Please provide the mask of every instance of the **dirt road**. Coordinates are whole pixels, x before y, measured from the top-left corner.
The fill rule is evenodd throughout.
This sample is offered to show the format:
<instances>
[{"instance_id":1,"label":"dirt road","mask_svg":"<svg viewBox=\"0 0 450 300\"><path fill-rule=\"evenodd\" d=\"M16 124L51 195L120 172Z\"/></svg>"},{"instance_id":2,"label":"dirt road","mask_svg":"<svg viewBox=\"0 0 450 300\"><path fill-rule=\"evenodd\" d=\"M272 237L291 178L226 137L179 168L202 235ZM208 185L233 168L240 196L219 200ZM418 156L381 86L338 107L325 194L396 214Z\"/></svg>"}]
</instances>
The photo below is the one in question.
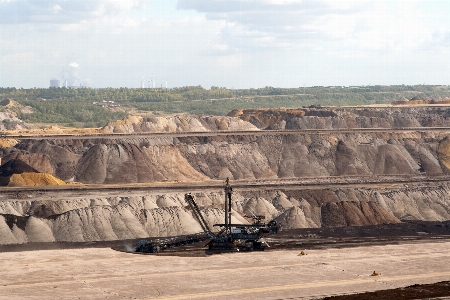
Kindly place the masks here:
<instances>
[{"instance_id":1,"label":"dirt road","mask_svg":"<svg viewBox=\"0 0 450 300\"><path fill-rule=\"evenodd\" d=\"M448 250L450 242L428 243L358 247L354 248L313 250L303 249L307 255L300 255L301 249L294 250L246 253L232 253L201 257L189 257L142 255L119 252L106 248L94 249L49 250L0 253L0 299L155 299L284 299L293 298L297 299L393 288L419 283L431 283L450 279L450 254ZM370 276L376 270L380 276Z\"/></svg>"}]
</instances>

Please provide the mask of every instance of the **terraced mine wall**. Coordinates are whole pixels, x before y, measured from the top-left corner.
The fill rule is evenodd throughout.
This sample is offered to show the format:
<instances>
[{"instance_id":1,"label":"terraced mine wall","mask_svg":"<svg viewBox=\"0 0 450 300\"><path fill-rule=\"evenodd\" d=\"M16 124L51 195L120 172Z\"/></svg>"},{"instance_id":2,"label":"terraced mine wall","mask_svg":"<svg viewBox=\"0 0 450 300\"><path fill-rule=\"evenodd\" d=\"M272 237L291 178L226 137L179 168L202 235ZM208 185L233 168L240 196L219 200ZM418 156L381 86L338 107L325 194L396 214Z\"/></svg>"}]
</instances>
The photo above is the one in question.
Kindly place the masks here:
<instances>
[{"instance_id":1,"label":"terraced mine wall","mask_svg":"<svg viewBox=\"0 0 450 300\"><path fill-rule=\"evenodd\" d=\"M225 120L244 128L279 129L320 128L387 127L386 131L370 132L272 133L255 131L251 136L234 132L227 135L140 137L117 139L21 139L17 145L2 149L2 163L18 158L38 171L50 174L65 181L101 184L112 184L175 181L188 182L215 179L248 180L259 179L263 180L317 177L350 176L364 178L380 175L399 175L405 177L419 175L431 177L448 174L450 163L450 143L447 132L410 130L395 132L388 129L398 127L449 126L448 108L333 109L239 111ZM54 198L35 200L33 195L27 199L5 200L0 202L0 244L32 242L113 240L157 236L181 235L200 231L200 227L187 208L182 194L169 194L162 195L145 194L132 196L106 197L95 196L74 199ZM441 185L423 185L370 188L352 188L281 190L266 191L246 190L236 192L235 222L247 222L243 216L253 211L281 223L284 228L354 226L398 223L402 220L444 221L450 219L448 203L450 187L445 183ZM219 193L197 193L197 198L209 224L222 222L223 217L223 196ZM154 127L132 123L135 125L109 124L111 131L118 125L125 133ZM231 118L241 118L238 123Z\"/></svg>"},{"instance_id":2,"label":"terraced mine wall","mask_svg":"<svg viewBox=\"0 0 450 300\"><path fill-rule=\"evenodd\" d=\"M405 175L419 174L436 175L448 172L450 149L446 132L430 131L388 132L391 128L450 126L450 110L446 107L387 107L383 108L332 108L244 110L231 112L229 117L210 117L132 118L108 124L104 129L111 132L135 132L199 130L236 129L255 130L255 135L241 135L237 132L224 136L213 135L177 137L157 137L110 139L84 139L22 140L16 145L2 150L2 163L17 158L27 163L40 172L50 174L65 181L76 181L84 183L123 183L165 181L192 181L210 179L256 179L319 176L400 174ZM282 129L299 129L386 128L386 132L368 132L284 134L267 134L257 131L265 128Z\"/></svg>"},{"instance_id":3,"label":"terraced mine wall","mask_svg":"<svg viewBox=\"0 0 450 300\"><path fill-rule=\"evenodd\" d=\"M414 127L446 127L450 126L450 114L448 106L394 106L377 108L371 107L350 107L320 108L282 109L253 109L235 110L229 113L228 116L237 117L252 124L261 129L329 129L372 128L391 128Z\"/></svg>"},{"instance_id":4,"label":"terraced mine wall","mask_svg":"<svg viewBox=\"0 0 450 300\"><path fill-rule=\"evenodd\" d=\"M116 197L95 197L62 199L56 200L52 197L48 199L34 200L33 192L29 192L28 199L19 199L0 202L0 244L11 244L33 242L70 241L74 242L114 240L181 235L200 232L201 228L193 216L184 200L184 195L180 193L154 194L145 194ZM276 219L283 228L311 228L391 224L398 223L402 220L415 220L442 221L450 219L450 185L446 184L442 186L421 186L386 188L344 188L289 190L249 190L235 191L233 198L233 223L246 223L247 219L242 216L254 213L265 216L267 220ZM205 218L211 228L213 224L223 222L223 192L199 192L194 195Z\"/></svg>"},{"instance_id":5,"label":"terraced mine wall","mask_svg":"<svg viewBox=\"0 0 450 300\"><path fill-rule=\"evenodd\" d=\"M38 171L48 173L66 181L75 181L84 183L111 184L164 181L200 181L208 179L263 179L303 177L355 175L412 175L416 174L439 175L447 173L447 141L445 132L405 132L290 134L230 135L225 136L144 138L75 140L22 140L3 157L3 163L15 158L23 160Z\"/></svg>"}]
</instances>

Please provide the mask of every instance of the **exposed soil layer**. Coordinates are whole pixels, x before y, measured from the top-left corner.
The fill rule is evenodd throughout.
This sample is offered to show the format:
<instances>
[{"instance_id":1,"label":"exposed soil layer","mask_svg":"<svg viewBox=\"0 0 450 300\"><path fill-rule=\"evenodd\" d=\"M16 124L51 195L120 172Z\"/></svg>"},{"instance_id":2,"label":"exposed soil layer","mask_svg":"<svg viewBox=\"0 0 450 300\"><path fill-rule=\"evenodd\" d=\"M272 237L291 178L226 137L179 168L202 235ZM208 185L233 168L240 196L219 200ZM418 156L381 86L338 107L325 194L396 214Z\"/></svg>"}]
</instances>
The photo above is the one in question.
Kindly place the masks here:
<instances>
[{"instance_id":1,"label":"exposed soil layer","mask_svg":"<svg viewBox=\"0 0 450 300\"><path fill-rule=\"evenodd\" d=\"M50 174L44 173L39 172L28 164L19 159L13 159L8 161L0 167L0 186L9 186L13 187L18 186L38 186L61 185L65 185L66 183Z\"/></svg>"},{"instance_id":2,"label":"exposed soil layer","mask_svg":"<svg viewBox=\"0 0 450 300\"><path fill-rule=\"evenodd\" d=\"M363 299L368 300L378 300L382 299L387 300L399 300L422 299L437 299L438 296L440 299L448 299L447 297L450 297L450 281L445 281L432 284L417 284L407 287L387 290L383 290L372 292L362 293L350 295L346 295L327 297L323 298L323 300L359 300ZM441 298L439 297L445 297L447 298Z\"/></svg>"},{"instance_id":3,"label":"exposed soil layer","mask_svg":"<svg viewBox=\"0 0 450 300\"><path fill-rule=\"evenodd\" d=\"M238 117L253 124L261 129L327 129L350 128L387 128L410 127L422 127L449 126L450 122L450 114L447 107L408 107L392 107L376 108L372 107L348 108L344 107L328 108L276 109L252 109L236 110L229 113L229 116L233 116Z\"/></svg>"},{"instance_id":4,"label":"exposed soil layer","mask_svg":"<svg viewBox=\"0 0 450 300\"><path fill-rule=\"evenodd\" d=\"M6 177L10 176L14 174L21 174L25 172L33 172L37 173L38 171L26 163L21 160L17 159L12 159L0 166L0 176L2 177Z\"/></svg>"},{"instance_id":5,"label":"exposed soil layer","mask_svg":"<svg viewBox=\"0 0 450 300\"><path fill-rule=\"evenodd\" d=\"M18 144L4 150L2 157L3 163L16 158L22 159L38 171L49 173L65 181L75 181L85 183L104 183L108 184L165 181L183 181L211 179L262 179L346 175L415 175L424 174L432 176L450 172L450 154L445 132L418 132L414 130L402 132L389 132L390 128L450 127L450 110L446 107L421 107L405 108L385 108L349 108L244 110L227 117L211 117L197 116L165 118L130 118L110 124L107 131L132 133L139 132L234 131L231 135L213 136L188 136L183 137L163 136L132 137L113 139L71 139L21 140ZM264 129L294 130L311 129L349 129L353 128L386 128L386 132L351 132L347 133L333 132L320 134L313 132L294 134L278 134L238 135L235 130L253 130L257 133Z\"/></svg>"},{"instance_id":6,"label":"exposed soil layer","mask_svg":"<svg viewBox=\"0 0 450 300\"><path fill-rule=\"evenodd\" d=\"M109 124L102 129L106 132L117 133L152 132L174 132L189 131L193 132L198 131L234 130L258 130L255 126L250 123L237 118L214 116L195 116L177 115L179 116L167 117L150 117L130 116L124 119L109 123Z\"/></svg>"}]
</instances>

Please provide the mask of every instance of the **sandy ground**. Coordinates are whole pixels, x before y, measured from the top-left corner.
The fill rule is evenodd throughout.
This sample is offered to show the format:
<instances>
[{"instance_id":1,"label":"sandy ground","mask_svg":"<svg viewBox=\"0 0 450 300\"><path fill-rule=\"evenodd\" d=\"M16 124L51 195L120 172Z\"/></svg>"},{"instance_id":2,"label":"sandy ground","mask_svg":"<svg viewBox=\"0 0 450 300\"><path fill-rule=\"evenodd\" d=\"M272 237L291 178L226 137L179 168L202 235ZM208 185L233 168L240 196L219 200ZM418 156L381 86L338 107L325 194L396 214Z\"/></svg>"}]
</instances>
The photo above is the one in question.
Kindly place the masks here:
<instances>
[{"instance_id":1,"label":"sandy ground","mask_svg":"<svg viewBox=\"0 0 450 300\"><path fill-rule=\"evenodd\" d=\"M419 283L431 283L450 279L450 242L427 243L377 246L336 249L312 250L304 249L307 255L299 255L302 250L273 251L246 253L231 253L200 257L187 257L144 255L124 253L107 248L99 248L63 250L48 250L0 253L0 299L183 299L298 299L318 297L328 295L394 288ZM370 276L374 270L379 272L381 276Z\"/></svg>"}]
</instances>

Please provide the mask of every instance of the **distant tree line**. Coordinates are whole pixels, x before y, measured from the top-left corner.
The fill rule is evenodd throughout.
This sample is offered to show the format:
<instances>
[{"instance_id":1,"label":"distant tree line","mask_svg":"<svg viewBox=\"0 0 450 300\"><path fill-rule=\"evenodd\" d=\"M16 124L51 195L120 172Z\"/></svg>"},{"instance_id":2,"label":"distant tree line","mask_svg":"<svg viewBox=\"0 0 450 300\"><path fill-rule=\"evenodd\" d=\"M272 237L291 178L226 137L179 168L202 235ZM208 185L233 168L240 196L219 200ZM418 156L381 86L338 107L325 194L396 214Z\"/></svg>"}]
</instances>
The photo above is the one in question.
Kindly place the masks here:
<instances>
[{"instance_id":1,"label":"distant tree line","mask_svg":"<svg viewBox=\"0 0 450 300\"><path fill-rule=\"evenodd\" d=\"M125 117L130 110L157 111L163 113L182 113L216 115L224 115L233 109L240 108L284 107L289 108L313 105L331 106L377 104L389 103L396 100L410 99L416 96L435 98L450 97L450 86L422 85L396 85L388 86L376 85L374 86L354 86L346 87L338 86L326 87L322 86L290 88L281 88L271 87L243 89L232 89L214 86L209 89L198 86L188 86L169 89L161 88L103 88L99 89L89 88L34 88L30 89L0 88L0 100L6 98L13 99L23 105L32 107L34 112L30 114L18 112L20 118L26 122L39 123L54 123L73 126L104 126L107 122ZM111 101L115 103L117 107L102 106L98 104Z\"/></svg>"}]
</instances>

